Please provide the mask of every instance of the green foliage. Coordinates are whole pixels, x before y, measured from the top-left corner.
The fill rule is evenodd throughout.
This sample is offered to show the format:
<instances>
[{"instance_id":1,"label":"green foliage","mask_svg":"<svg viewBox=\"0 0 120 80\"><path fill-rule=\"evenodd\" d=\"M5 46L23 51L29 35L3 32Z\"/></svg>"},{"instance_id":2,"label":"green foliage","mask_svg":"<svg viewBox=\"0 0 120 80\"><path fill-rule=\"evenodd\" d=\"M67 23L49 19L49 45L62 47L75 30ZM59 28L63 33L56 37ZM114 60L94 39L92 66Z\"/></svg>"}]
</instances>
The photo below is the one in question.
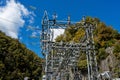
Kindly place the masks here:
<instances>
[{"instance_id":1,"label":"green foliage","mask_svg":"<svg viewBox=\"0 0 120 80\"><path fill-rule=\"evenodd\" d=\"M109 54L105 52L105 48L100 48L97 56L98 58L98 62L102 60L106 59L106 58Z\"/></svg>"},{"instance_id":2,"label":"green foliage","mask_svg":"<svg viewBox=\"0 0 120 80\"><path fill-rule=\"evenodd\" d=\"M118 43L114 46L115 48L114 49L114 53L120 53L120 43Z\"/></svg>"},{"instance_id":3,"label":"green foliage","mask_svg":"<svg viewBox=\"0 0 120 80\"><path fill-rule=\"evenodd\" d=\"M99 22L98 24L97 22L97 27L94 32L95 38L94 36L95 43L97 48L101 48L104 47L105 48L110 47L114 45L116 40L119 40L119 37L116 37L120 34L118 32L111 27L108 26L108 28L103 22Z\"/></svg>"},{"instance_id":4,"label":"green foliage","mask_svg":"<svg viewBox=\"0 0 120 80\"><path fill-rule=\"evenodd\" d=\"M72 26L68 27L65 31L65 41L68 42L72 41L74 36L75 36L75 34L77 30L76 31L75 26Z\"/></svg>"},{"instance_id":5,"label":"green foliage","mask_svg":"<svg viewBox=\"0 0 120 80\"><path fill-rule=\"evenodd\" d=\"M84 30L80 28L80 29L77 30L74 37L73 36L73 41L77 43L79 43L81 39L85 34L85 31Z\"/></svg>"},{"instance_id":6,"label":"green foliage","mask_svg":"<svg viewBox=\"0 0 120 80\"><path fill-rule=\"evenodd\" d=\"M83 71L87 69L87 60L86 59L84 60L80 60L78 63L78 68Z\"/></svg>"},{"instance_id":7,"label":"green foliage","mask_svg":"<svg viewBox=\"0 0 120 80\"><path fill-rule=\"evenodd\" d=\"M120 43L118 43L120 42L116 43L114 47L114 52L113 50L114 54L119 61L120 59Z\"/></svg>"},{"instance_id":8,"label":"green foliage","mask_svg":"<svg viewBox=\"0 0 120 80\"><path fill-rule=\"evenodd\" d=\"M114 73L117 73L113 75L116 77L120 77L120 71L119 67L115 67L117 68L114 68Z\"/></svg>"},{"instance_id":9,"label":"green foliage","mask_svg":"<svg viewBox=\"0 0 120 80\"><path fill-rule=\"evenodd\" d=\"M64 36L63 35L59 35L55 40L57 42L65 41L64 40Z\"/></svg>"},{"instance_id":10,"label":"green foliage","mask_svg":"<svg viewBox=\"0 0 120 80\"><path fill-rule=\"evenodd\" d=\"M91 18L89 15L87 18L86 16L85 22L90 23L94 25L98 24L100 21L98 18Z\"/></svg>"},{"instance_id":11,"label":"green foliage","mask_svg":"<svg viewBox=\"0 0 120 80\"><path fill-rule=\"evenodd\" d=\"M25 45L20 43L18 40L14 39L11 38L5 35L4 33L0 32L0 79L3 80L19 80L17 79L23 80L23 78L27 76L28 77L33 78L38 80L37 77L38 79L41 75L42 68L41 63L41 59L31 51L25 47Z\"/></svg>"}]
</instances>

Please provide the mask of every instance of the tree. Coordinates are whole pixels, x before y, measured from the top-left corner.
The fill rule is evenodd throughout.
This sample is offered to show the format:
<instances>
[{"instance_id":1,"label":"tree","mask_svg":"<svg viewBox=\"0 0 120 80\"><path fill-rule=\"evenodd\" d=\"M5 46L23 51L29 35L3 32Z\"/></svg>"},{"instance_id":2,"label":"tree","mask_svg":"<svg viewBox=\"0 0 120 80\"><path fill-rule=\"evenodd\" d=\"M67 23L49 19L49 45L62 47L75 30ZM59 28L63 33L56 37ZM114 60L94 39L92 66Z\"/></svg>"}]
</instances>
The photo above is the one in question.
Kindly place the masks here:
<instances>
[{"instance_id":1,"label":"tree","mask_svg":"<svg viewBox=\"0 0 120 80\"><path fill-rule=\"evenodd\" d=\"M41 59L33 52L31 50L27 49L25 45L21 43L16 39L13 39L7 36L2 32L0 30L0 80L19 80L17 79L23 80L25 76L38 80L40 78L42 71Z\"/></svg>"}]
</instances>

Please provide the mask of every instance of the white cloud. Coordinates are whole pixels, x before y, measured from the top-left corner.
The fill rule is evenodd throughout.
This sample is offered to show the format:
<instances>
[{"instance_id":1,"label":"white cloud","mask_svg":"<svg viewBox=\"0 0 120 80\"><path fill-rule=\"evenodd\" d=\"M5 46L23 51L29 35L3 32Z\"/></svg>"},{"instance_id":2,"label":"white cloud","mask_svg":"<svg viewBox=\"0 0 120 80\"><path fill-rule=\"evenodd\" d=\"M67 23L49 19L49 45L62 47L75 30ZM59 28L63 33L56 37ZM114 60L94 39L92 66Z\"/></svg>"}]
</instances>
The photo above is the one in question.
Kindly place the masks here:
<instances>
[{"instance_id":1,"label":"white cloud","mask_svg":"<svg viewBox=\"0 0 120 80\"><path fill-rule=\"evenodd\" d=\"M57 37L58 36L64 33L64 29L52 29L53 33L54 31L53 36L53 40L54 42Z\"/></svg>"},{"instance_id":2,"label":"white cloud","mask_svg":"<svg viewBox=\"0 0 120 80\"><path fill-rule=\"evenodd\" d=\"M38 36L37 35L37 32L33 32L31 36L34 37Z\"/></svg>"},{"instance_id":3,"label":"white cloud","mask_svg":"<svg viewBox=\"0 0 120 80\"><path fill-rule=\"evenodd\" d=\"M6 5L1 7L0 8L0 30L1 30L7 34L5 35L11 36L13 38L18 38L18 33L21 26L22 28L25 23L25 19L24 21L23 17L30 17L31 13L31 12L28 11L26 7L25 9L25 6L18 2L15 2L15 0L8 0L10 1L6 1Z\"/></svg>"}]
</instances>

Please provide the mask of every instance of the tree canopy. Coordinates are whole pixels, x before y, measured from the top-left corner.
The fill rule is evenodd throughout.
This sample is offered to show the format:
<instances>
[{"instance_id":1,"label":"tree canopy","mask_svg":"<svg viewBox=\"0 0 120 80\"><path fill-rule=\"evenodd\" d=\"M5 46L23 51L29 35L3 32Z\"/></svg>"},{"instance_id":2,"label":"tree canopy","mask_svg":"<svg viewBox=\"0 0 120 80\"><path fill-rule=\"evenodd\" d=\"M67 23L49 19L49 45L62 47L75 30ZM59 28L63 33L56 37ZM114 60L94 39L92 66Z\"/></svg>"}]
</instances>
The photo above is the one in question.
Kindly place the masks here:
<instances>
[{"instance_id":1,"label":"tree canopy","mask_svg":"<svg viewBox=\"0 0 120 80\"><path fill-rule=\"evenodd\" d=\"M35 53L28 49L27 49L25 45L20 43L17 39L13 39L7 36L2 32L0 30L0 80L15 80L19 79L23 80L25 76L26 77L37 79L39 79L41 76L42 68L41 64L41 60Z\"/></svg>"}]
</instances>

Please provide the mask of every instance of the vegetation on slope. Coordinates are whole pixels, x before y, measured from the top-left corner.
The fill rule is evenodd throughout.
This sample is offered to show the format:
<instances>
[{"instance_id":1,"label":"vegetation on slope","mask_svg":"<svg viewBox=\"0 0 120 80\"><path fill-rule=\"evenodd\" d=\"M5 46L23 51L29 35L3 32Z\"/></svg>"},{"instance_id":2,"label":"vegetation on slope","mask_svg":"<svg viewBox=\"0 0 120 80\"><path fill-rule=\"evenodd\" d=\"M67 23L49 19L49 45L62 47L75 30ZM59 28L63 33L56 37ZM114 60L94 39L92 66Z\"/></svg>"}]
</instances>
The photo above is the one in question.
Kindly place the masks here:
<instances>
[{"instance_id":1,"label":"vegetation on slope","mask_svg":"<svg viewBox=\"0 0 120 80\"><path fill-rule=\"evenodd\" d=\"M106 53L105 49L109 47L114 47L114 55L115 55L117 60L120 61L120 34L119 32L115 30L110 26L105 25L105 23L101 22L99 19L95 18L87 17L85 20L85 21L93 24L97 24L97 26L95 30L94 31L94 38L95 44L97 51L96 49L97 53L97 57L98 63L99 65L101 61L102 60L106 59L109 54ZM81 23L77 23L75 26L71 26L66 29L64 33L64 34L61 35L56 38L57 43L58 42L62 41L67 42L74 42L79 43L80 41L83 37L85 33L86 32L82 29L81 28L77 29L79 25L80 27L81 25ZM82 54L79 59L78 66L81 71L84 72L87 70L86 56L85 55L87 54ZM115 68L118 67L117 65ZM119 72L120 72L120 71L116 71Z\"/></svg>"},{"instance_id":2,"label":"vegetation on slope","mask_svg":"<svg viewBox=\"0 0 120 80\"><path fill-rule=\"evenodd\" d=\"M13 39L7 36L3 33L0 30L0 80L18 80L18 79L22 80L25 78L23 77L28 77L33 78L38 80L38 79L41 75L42 68L41 63L41 59L35 54L31 51L25 47L25 45L20 43L17 39Z\"/></svg>"}]
</instances>

